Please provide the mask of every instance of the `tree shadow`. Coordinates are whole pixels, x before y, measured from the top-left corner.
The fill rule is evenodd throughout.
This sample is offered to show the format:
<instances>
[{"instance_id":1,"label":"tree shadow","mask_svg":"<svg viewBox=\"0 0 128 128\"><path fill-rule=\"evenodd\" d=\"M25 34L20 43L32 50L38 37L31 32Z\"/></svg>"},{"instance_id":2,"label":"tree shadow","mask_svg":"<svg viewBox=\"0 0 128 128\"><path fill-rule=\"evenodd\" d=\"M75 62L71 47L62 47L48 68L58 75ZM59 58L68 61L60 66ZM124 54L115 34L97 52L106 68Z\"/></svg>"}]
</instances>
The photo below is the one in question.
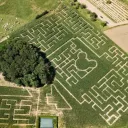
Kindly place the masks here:
<instances>
[{"instance_id":1,"label":"tree shadow","mask_svg":"<svg viewBox=\"0 0 128 128\"><path fill-rule=\"evenodd\" d=\"M47 58L46 53L45 53L41 51L40 54L44 60L45 67L46 73L46 79L47 77L46 84L50 85L51 84L52 84L56 75L56 70L54 66L52 65L51 61ZM40 85L39 87L41 87Z\"/></svg>"},{"instance_id":2,"label":"tree shadow","mask_svg":"<svg viewBox=\"0 0 128 128\"><path fill-rule=\"evenodd\" d=\"M54 67L52 66L50 66L49 71L50 73L47 77L48 81L47 82L48 84L52 84L54 80L56 73L56 71Z\"/></svg>"},{"instance_id":3,"label":"tree shadow","mask_svg":"<svg viewBox=\"0 0 128 128\"><path fill-rule=\"evenodd\" d=\"M40 51L40 54L45 61L46 58L46 53ZM38 50L41 50L39 47Z\"/></svg>"}]
</instances>

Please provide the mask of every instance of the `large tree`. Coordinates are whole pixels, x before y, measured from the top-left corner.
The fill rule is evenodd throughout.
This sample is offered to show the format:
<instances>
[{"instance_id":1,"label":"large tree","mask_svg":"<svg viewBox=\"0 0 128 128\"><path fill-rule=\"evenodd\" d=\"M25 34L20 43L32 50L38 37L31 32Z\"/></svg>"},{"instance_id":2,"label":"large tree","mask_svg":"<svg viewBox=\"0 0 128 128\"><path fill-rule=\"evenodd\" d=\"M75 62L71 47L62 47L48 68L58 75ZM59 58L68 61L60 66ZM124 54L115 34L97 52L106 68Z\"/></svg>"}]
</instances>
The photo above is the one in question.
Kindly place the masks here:
<instances>
[{"instance_id":1,"label":"large tree","mask_svg":"<svg viewBox=\"0 0 128 128\"><path fill-rule=\"evenodd\" d=\"M38 48L33 45L26 42L21 39L12 39L14 40L10 40L8 44L1 50L0 51L0 72L2 72L5 78L5 80L16 83L16 84L21 85L33 87L39 87L45 85L43 84L48 84L52 83L53 80L55 75L55 70L53 66L52 66L50 62L46 57L45 53L41 52L39 48Z\"/></svg>"}]
</instances>

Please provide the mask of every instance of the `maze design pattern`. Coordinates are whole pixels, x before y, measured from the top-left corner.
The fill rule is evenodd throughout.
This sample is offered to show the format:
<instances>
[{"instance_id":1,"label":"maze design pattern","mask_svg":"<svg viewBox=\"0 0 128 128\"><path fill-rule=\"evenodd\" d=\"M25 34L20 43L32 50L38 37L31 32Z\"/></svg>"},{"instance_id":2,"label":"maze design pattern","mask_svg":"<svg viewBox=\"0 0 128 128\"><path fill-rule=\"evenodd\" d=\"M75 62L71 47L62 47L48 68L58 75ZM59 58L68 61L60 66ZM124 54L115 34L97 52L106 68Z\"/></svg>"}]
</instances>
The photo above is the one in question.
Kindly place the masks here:
<instances>
[{"instance_id":1,"label":"maze design pattern","mask_svg":"<svg viewBox=\"0 0 128 128\"><path fill-rule=\"evenodd\" d=\"M114 124L128 109L128 99L127 101L128 93L128 85L127 87L128 81L127 82L128 74L128 60L127 62L128 57L120 50L115 46L113 46L108 49L108 52L105 52L101 55L96 55L100 58L106 58L106 60L110 61L113 66L114 64L115 69L110 70L105 76L98 81L97 85L92 86L90 90L82 95L83 101L79 101L75 95L70 91L62 84L62 85L74 98L79 104L83 104L85 101L92 106L93 109L99 112L99 115L110 125ZM78 73L77 68L75 69L76 66L74 66L76 58L74 60L73 58L73 54L77 54L80 52L84 52L74 44L74 40L72 39L69 44L71 44L66 46L66 50L64 50L60 55L59 53L58 58L55 58L51 61L56 65L57 71L57 72L61 77L65 79L69 86L76 85L80 79L77 78L79 78L83 79L86 75L83 77L76 77L74 76L79 76L79 71ZM70 84L68 81L71 79L73 84ZM60 49L65 49L61 47ZM61 81L57 80L58 81L61 83ZM96 68L95 66L94 69ZM70 74L69 76L67 75Z\"/></svg>"},{"instance_id":2,"label":"maze design pattern","mask_svg":"<svg viewBox=\"0 0 128 128\"><path fill-rule=\"evenodd\" d=\"M103 78L98 81L97 85L92 86L90 90L85 94L82 96L86 101L87 103L92 105L92 108L98 111L99 111L99 115L110 125L114 124L117 120L121 117L122 113L126 112L128 109L128 98L127 100L128 94L128 87L125 83L125 79L116 71L112 69L111 71L106 74Z\"/></svg>"},{"instance_id":3,"label":"maze design pattern","mask_svg":"<svg viewBox=\"0 0 128 128\"><path fill-rule=\"evenodd\" d=\"M37 100L35 100L34 96L38 97L38 93L35 91L30 91L28 90L30 95L26 96L18 95L20 96L14 95L0 95L0 124L7 126L11 123L12 124L18 126L16 125L20 126L25 125L34 126L36 125L37 103L38 103Z\"/></svg>"},{"instance_id":4,"label":"maze design pattern","mask_svg":"<svg viewBox=\"0 0 128 128\"><path fill-rule=\"evenodd\" d=\"M73 41L73 39L71 42L70 40L66 46L67 48L60 54L55 58L51 61L53 62L57 69L57 73L64 79L65 79L69 86L74 86L72 85L77 84L80 79L82 79L94 70L97 66L97 62L94 60L93 60L95 64L94 67L91 67L91 66L86 69L81 70L77 68L76 61L80 58L78 57L79 53L83 53L88 54L86 53L79 48L77 46ZM62 48L61 46L60 49Z\"/></svg>"},{"instance_id":5,"label":"maze design pattern","mask_svg":"<svg viewBox=\"0 0 128 128\"><path fill-rule=\"evenodd\" d=\"M42 49L42 51L47 52L48 56L52 61L55 65L57 69L57 72L61 78L65 79L65 83L62 83L60 77L54 79L81 105L85 102L91 105L94 110L98 111L100 116L110 125L114 124L123 114L123 113L127 111L128 103L127 99L128 97L128 89L127 85L128 81L127 82L128 76L128 58L126 54L116 46L108 42L111 41L107 38L99 31L87 21L86 21L81 17L74 11L70 9L66 8L62 10L57 14L45 19L42 18L39 23L26 30L16 37L17 38L22 37L27 41L36 45ZM109 69L111 70L97 82L97 84L92 86L88 91L81 95L82 101L78 100L77 96L72 93L66 86L71 87L75 85L93 71L98 65L97 60L93 60L97 64L88 71L87 70L83 71L79 71L75 64L77 59L77 55L82 52L87 52L82 49L82 47L88 48L98 59L103 59L110 63L113 69ZM74 43L76 39L79 42ZM61 50L61 53L57 52ZM88 59L92 59L89 56ZM58 89L57 91L61 94ZM76 46L79 45L79 47ZM65 47L66 44L66 49ZM65 100L67 103L66 99ZM57 90L57 86L56 87Z\"/></svg>"}]
</instances>

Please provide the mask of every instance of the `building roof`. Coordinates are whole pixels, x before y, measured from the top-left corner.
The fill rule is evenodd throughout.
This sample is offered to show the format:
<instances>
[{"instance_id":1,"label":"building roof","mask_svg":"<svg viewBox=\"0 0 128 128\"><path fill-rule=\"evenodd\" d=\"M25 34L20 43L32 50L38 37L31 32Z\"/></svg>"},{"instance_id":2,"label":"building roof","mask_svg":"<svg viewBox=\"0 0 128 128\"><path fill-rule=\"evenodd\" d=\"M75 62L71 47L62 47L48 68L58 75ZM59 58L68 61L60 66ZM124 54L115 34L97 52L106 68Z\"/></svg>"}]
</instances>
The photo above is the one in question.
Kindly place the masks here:
<instances>
[{"instance_id":1,"label":"building roof","mask_svg":"<svg viewBox=\"0 0 128 128\"><path fill-rule=\"evenodd\" d=\"M40 121L40 128L53 128L53 119L47 118L41 118Z\"/></svg>"}]
</instances>

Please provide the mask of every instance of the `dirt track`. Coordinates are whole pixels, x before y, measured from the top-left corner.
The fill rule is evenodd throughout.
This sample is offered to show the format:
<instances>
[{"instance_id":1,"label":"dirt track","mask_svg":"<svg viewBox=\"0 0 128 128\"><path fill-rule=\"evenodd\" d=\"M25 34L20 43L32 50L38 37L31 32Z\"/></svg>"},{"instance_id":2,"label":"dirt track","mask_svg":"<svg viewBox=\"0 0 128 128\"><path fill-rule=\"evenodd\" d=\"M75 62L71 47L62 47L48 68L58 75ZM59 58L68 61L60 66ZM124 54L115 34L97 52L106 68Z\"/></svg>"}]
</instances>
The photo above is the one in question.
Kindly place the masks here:
<instances>
[{"instance_id":1,"label":"dirt track","mask_svg":"<svg viewBox=\"0 0 128 128\"><path fill-rule=\"evenodd\" d=\"M126 52L128 53L128 24L126 25L120 26L109 29L103 32L106 34L106 35L118 45Z\"/></svg>"}]
</instances>

